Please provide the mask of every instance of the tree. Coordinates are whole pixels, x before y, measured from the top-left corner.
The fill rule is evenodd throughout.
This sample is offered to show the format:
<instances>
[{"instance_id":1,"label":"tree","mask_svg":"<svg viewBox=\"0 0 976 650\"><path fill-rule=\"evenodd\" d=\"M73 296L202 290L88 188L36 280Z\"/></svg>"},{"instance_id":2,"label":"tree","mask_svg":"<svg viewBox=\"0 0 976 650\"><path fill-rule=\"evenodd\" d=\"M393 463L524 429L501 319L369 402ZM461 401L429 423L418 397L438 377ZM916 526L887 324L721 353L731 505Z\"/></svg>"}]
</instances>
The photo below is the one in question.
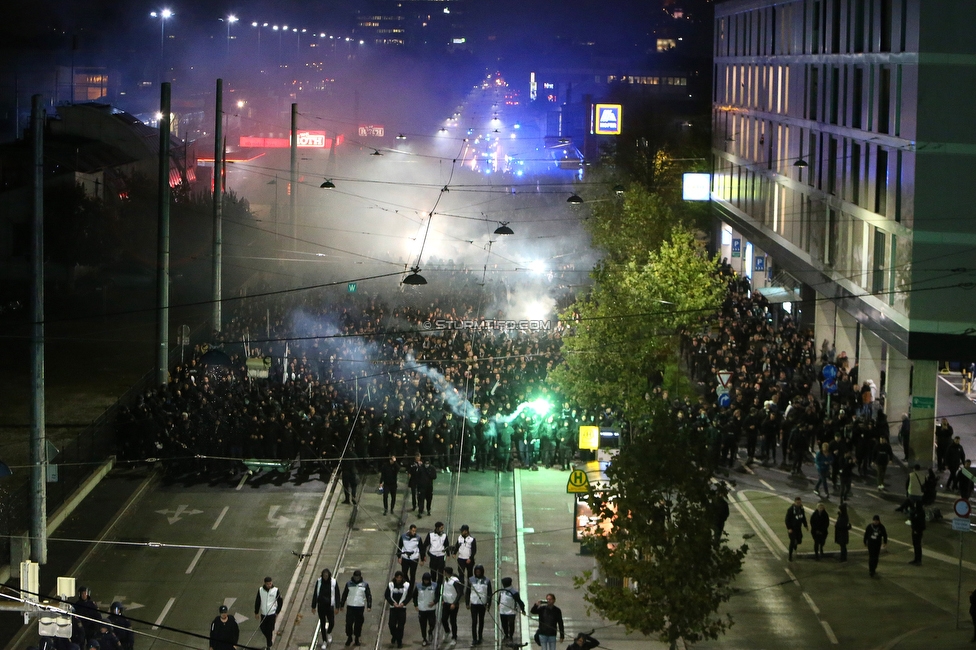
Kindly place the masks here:
<instances>
[{"instance_id":1,"label":"tree","mask_svg":"<svg viewBox=\"0 0 976 650\"><path fill-rule=\"evenodd\" d=\"M648 402L647 414L636 427L627 445L622 448L607 470L610 488L602 494L590 494L591 507L600 519L611 524L606 527L597 527L584 540L599 565L601 579L595 579L591 571L576 580L577 587L585 590L584 600L603 616L624 625L629 630L655 636L676 649L678 641L693 642L716 638L732 625L731 615L719 616L716 611L732 594L731 583L740 570L748 546L733 549L723 542L716 542L712 528L714 500L725 497L722 487L718 493L708 487L712 470L701 461L702 455L677 426L665 401L654 397Z\"/></svg>"},{"instance_id":2,"label":"tree","mask_svg":"<svg viewBox=\"0 0 976 650\"><path fill-rule=\"evenodd\" d=\"M696 323L704 315L717 310L724 294L724 285L716 272L716 260L709 257L688 231L675 229L657 250L648 253L644 262L631 261L616 263L605 261L593 272L597 282L590 294L579 299L561 317L564 322L576 322L570 334L563 337L563 363L554 370L550 377L563 393L585 408L605 403L614 403L629 421L643 417L650 377L677 362L677 332Z\"/></svg>"}]
</instances>

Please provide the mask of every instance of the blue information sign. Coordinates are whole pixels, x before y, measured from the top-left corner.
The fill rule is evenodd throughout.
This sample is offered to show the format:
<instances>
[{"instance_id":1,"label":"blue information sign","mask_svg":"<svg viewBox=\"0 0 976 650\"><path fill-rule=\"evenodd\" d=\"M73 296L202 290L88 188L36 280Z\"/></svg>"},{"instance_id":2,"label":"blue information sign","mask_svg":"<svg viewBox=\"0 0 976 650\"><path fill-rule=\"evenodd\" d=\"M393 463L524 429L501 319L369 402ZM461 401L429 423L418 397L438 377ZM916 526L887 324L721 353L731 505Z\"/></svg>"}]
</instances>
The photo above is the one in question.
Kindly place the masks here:
<instances>
[{"instance_id":1,"label":"blue information sign","mask_svg":"<svg viewBox=\"0 0 976 650\"><path fill-rule=\"evenodd\" d=\"M741 238L733 238L731 241L731 252L733 257L739 257L741 254Z\"/></svg>"},{"instance_id":2,"label":"blue information sign","mask_svg":"<svg viewBox=\"0 0 976 650\"><path fill-rule=\"evenodd\" d=\"M765 263L766 259L765 256L756 256L755 261L754 270L757 272L761 272L765 271Z\"/></svg>"}]
</instances>

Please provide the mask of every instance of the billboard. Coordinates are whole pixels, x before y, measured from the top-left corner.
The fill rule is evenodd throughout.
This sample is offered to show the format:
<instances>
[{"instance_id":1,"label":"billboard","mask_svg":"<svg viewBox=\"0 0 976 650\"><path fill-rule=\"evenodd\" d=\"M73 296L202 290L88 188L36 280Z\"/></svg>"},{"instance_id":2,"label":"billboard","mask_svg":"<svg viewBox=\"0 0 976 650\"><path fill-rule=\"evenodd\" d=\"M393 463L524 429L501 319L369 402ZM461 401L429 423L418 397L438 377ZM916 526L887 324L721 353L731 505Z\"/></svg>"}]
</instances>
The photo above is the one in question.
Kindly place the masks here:
<instances>
[{"instance_id":1,"label":"billboard","mask_svg":"<svg viewBox=\"0 0 976 650\"><path fill-rule=\"evenodd\" d=\"M599 135L617 135L621 133L621 120L622 106L618 104L596 104L595 107L593 123L593 133Z\"/></svg>"}]
</instances>

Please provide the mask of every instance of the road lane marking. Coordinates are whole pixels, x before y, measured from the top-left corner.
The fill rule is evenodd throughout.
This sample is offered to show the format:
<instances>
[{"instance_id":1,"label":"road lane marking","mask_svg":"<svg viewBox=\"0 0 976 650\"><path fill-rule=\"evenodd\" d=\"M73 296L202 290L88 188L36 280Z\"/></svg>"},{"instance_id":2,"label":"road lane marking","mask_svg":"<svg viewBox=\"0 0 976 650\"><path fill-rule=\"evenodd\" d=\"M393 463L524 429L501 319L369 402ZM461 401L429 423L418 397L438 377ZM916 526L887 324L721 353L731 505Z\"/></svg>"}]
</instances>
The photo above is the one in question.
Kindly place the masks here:
<instances>
[{"instance_id":1,"label":"road lane marking","mask_svg":"<svg viewBox=\"0 0 976 650\"><path fill-rule=\"evenodd\" d=\"M789 568L784 569L786 573L792 581L797 587L801 587L798 579L795 575Z\"/></svg>"},{"instance_id":2,"label":"road lane marking","mask_svg":"<svg viewBox=\"0 0 976 650\"><path fill-rule=\"evenodd\" d=\"M199 560L204 552L205 548L199 548L193 559L188 567L185 572L187 575L191 574Z\"/></svg>"},{"instance_id":3,"label":"road lane marking","mask_svg":"<svg viewBox=\"0 0 976 650\"><path fill-rule=\"evenodd\" d=\"M821 620L820 622L826 633L830 642L834 645L838 645L839 642L831 627L827 621Z\"/></svg>"},{"instance_id":4,"label":"road lane marking","mask_svg":"<svg viewBox=\"0 0 976 650\"><path fill-rule=\"evenodd\" d=\"M808 593L804 591L802 595L815 614L819 617L820 611L814 602L812 598Z\"/></svg>"},{"instance_id":5,"label":"road lane marking","mask_svg":"<svg viewBox=\"0 0 976 650\"><path fill-rule=\"evenodd\" d=\"M782 554L786 554L789 550L776 535L762 516L758 512L753 504L749 500L744 492L740 492L738 495L739 500L744 508L754 517L756 521L768 536L770 540ZM779 559L779 554L776 558Z\"/></svg>"},{"instance_id":6,"label":"road lane marking","mask_svg":"<svg viewBox=\"0 0 976 650\"><path fill-rule=\"evenodd\" d=\"M216 530L222 521L222 520L228 511L230 506L225 506L220 513L218 517L212 527L212 530Z\"/></svg>"},{"instance_id":7,"label":"road lane marking","mask_svg":"<svg viewBox=\"0 0 976 650\"><path fill-rule=\"evenodd\" d=\"M767 538L765 533L756 522L752 521L751 517L749 516L739 504L737 500L733 498L730 501L731 505L735 508L752 529L767 548L771 554L777 561L782 560L778 552L774 549L772 544Z\"/></svg>"},{"instance_id":8,"label":"road lane marking","mask_svg":"<svg viewBox=\"0 0 976 650\"><path fill-rule=\"evenodd\" d=\"M521 472L515 472L513 485L516 523L516 539L518 559L518 572L519 586L525 593L528 588L527 579L525 533L533 530L525 528L524 515L522 504ZM520 630L522 639L529 639L529 618L523 615L520 619Z\"/></svg>"},{"instance_id":9,"label":"road lane marking","mask_svg":"<svg viewBox=\"0 0 976 650\"><path fill-rule=\"evenodd\" d=\"M163 621L169 612L171 608L175 602L176 598L172 596L167 602L158 618L156 620L154 624L151 629L158 630Z\"/></svg>"},{"instance_id":10,"label":"road lane marking","mask_svg":"<svg viewBox=\"0 0 976 650\"><path fill-rule=\"evenodd\" d=\"M239 483L235 489L239 491L244 485L249 477L249 472L245 471Z\"/></svg>"},{"instance_id":11,"label":"road lane marking","mask_svg":"<svg viewBox=\"0 0 976 650\"><path fill-rule=\"evenodd\" d=\"M770 484L764 480L760 478L759 482L764 486L770 490L774 492L778 491Z\"/></svg>"}]
</instances>

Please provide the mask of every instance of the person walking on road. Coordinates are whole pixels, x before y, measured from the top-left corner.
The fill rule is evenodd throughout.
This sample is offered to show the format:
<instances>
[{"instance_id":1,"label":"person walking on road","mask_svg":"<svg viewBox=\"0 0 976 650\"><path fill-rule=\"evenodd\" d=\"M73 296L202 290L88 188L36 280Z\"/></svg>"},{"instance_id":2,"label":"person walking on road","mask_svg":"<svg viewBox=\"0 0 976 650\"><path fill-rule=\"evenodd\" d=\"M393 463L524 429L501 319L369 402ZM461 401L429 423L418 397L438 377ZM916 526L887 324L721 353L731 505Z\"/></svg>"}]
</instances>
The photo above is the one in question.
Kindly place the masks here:
<instances>
[{"instance_id":1,"label":"person walking on road","mask_svg":"<svg viewBox=\"0 0 976 650\"><path fill-rule=\"evenodd\" d=\"M458 578L453 575L453 567L444 567L444 578L442 594L442 603L441 620L445 634L450 634L452 642L456 642L458 629L457 622L458 608L464 595L464 587Z\"/></svg>"},{"instance_id":2,"label":"person walking on road","mask_svg":"<svg viewBox=\"0 0 976 650\"><path fill-rule=\"evenodd\" d=\"M430 459L426 458L423 464L418 470L414 479L417 487L418 517L422 517L424 510L429 517L431 514L431 505L433 494L433 482L437 476L437 469L431 463Z\"/></svg>"},{"instance_id":3,"label":"person walking on road","mask_svg":"<svg viewBox=\"0 0 976 650\"><path fill-rule=\"evenodd\" d=\"M388 463L383 466L380 471L380 483L379 487L383 489L383 504L384 508L383 513L385 515L391 510L395 508L398 488L398 476L400 468L398 464L395 456L391 456Z\"/></svg>"},{"instance_id":4,"label":"person walking on road","mask_svg":"<svg viewBox=\"0 0 976 650\"><path fill-rule=\"evenodd\" d=\"M414 461L407 467L408 485L411 491L411 501L412 505L411 510L413 511L417 510L417 505L419 489L417 477L420 472L423 471L423 464L421 458L421 454L415 454Z\"/></svg>"},{"instance_id":5,"label":"person walking on road","mask_svg":"<svg viewBox=\"0 0 976 650\"><path fill-rule=\"evenodd\" d=\"M840 548L840 553L839 562L847 562L847 546L849 542L849 536L852 526L849 519L846 502L839 505L838 513L835 525L835 542Z\"/></svg>"},{"instance_id":6,"label":"person walking on road","mask_svg":"<svg viewBox=\"0 0 976 650\"><path fill-rule=\"evenodd\" d=\"M503 642L513 642L516 626L516 619L519 614L525 615L525 605L521 598L517 589L512 586L513 582L511 577L503 577L502 582L502 589L497 592L498 598L498 612L503 632Z\"/></svg>"},{"instance_id":7,"label":"person walking on road","mask_svg":"<svg viewBox=\"0 0 976 650\"><path fill-rule=\"evenodd\" d=\"M415 578L418 565L421 559L421 540L418 534L416 525L410 525L406 533L401 535L397 552L397 558L405 577L405 580L412 585L415 583Z\"/></svg>"},{"instance_id":8,"label":"person walking on road","mask_svg":"<svg viewBox=\"0 0 976 650\"><path fill-rule=\"evenodd\" d=\"M818 480L815 487L814 492L818 497L829 499L829 479L831 466L833 462L833 458L830 452L830 448L829 443L824 442L815 457L815 464L818 475ZM821 494L821 485L823 491Z\"/></svg>"},{"instance_id":9,"label":"person walking on road","mask_svg":"<svg viewBox=\"0 0 976 650\"><path fill-rule=\"evenodd\" d=\"M789 560L793 561L793 553L802 542L803 533L802 528L808 528L806 515L800 497L794 499L794 504L788 509L785 519L785 524L788 534L790 542L789 549Z\"/></svg>"},{"instance_id":10,"label":"person walking on road","mask_svg":"<svg viewBox=\"0 0 976 650\"><path fill-rule=\"evenodd\" d=\"M344 496L343 504L356 504L359 482L359 478L356 466L356 457L351 453L350 457L342 461L341 479Z\"/></svg>"},{"instance_id":11,"label":"person walking on road","mask_svg":"<svg viewBox=\"0 0 976 650\"><path fill-rule=\"evenodd\" d=\"M431 642L433 642L436 629L437 602L440 597L440 584L432 579L431 573L425 572L422 576L421 582L413 589L413 602L418 612L423 646L427 646Z\"/></svg>"},{"instance_id":12,"label":"person walking on road","mask_svg":"<svg viewBox=\"0 0 976 650\"><path fill-rule=\"evenodd\" d=\"M237 621L228 614L228 607L225 605L220 605L218 616L213 620L210 627L209 644L209 650L236 650L239 639L239 627Z\"/></svg>"},{"instance_id":13,"label":"person walking on road","mask_svg":"<svg viewBox=\"0 0 976 650\"><path fill-rule=\"evenodd\" d=\"M829 516L826 511L824 504L821 501L811 516L809 521L811 534L814 544L814 556L815 560L819 560L824 553L824 546L828 536L829 528Z\"/></svg>"},{"instance_id":14,"label":"person walking on road","mask_svg":"<svg viewBox=\"0 0 976 650\"><path fill-rule=\"evenodd\" d=\"M266 640L266 648L270 650L273 644L274 632L277 616L281 609L283 599L279 589L275 587L271 577L265 577L263 586L258 589L255 600L255 617L260 617L260 629Z\"/></svg>"},{"instance_id":15,"label":"person walking on road","mask_svg":"<svg viewBox=\"0 0 976 650\"><path fill-rule=\"evenodd\" d=\"M909 513L909 519L911 527L911 533L914 552L914 559L908 563L918 566L922 564L922 540L923 534L926 528L926 518L924 506L920 503L916 503L911 506Z\"/></svg>"},{"instance_id":16,"label":"person walking on road","mask_svg":"<svg viewBox=\"0 0 976 650\"><path fill-rule=\"evenodd\" d=\"M888 540L886 529L880 520L880 516L876 515L872 518L872 523L866 527L863 541L869 552L869 575L874 578L878 566L881 550L886 547Z\"/></svg>"},{"instance_id":17,"label":"person walking on road","mask_svg":"<svg viewBox=\"0 0 976 650\"><path fill-rule=\"evenodd\" d=\"M484 567L480 564L474 567L474 575L468 580L469 607L472 619L472 645L480 645L483 641L483 633L485 616L490 607L492 600L492 583L485 575Z\"/></svg>"},{"instance_id":18,"label":"person walking on road","mask_svg":"<svg viewBox=\"0 0 976 650\"><path fill-rule=\"evenodd\" d=\"M421 545L421 563L427 562L431 572L433 581L442 584L444 581L444 571L447 555L449 550L447 540L447 535L445 531L443 522L436 522L433 531L429 532L424 539Z\"/></svg>"},{"instance_id":19,"label":"person walking on road","mask_svg":"<svg viewBox=\"0 0 976 650\"><path fill-rule=\"evenodd\" d=\"M539 617L539 624L537 635L542 650L555 650L557 633L560 641L564 641L564 626L561 611L555 604L556 597L551 593L546 595L545 600L539 601L532 606L530 612Z\"/></svg>"},{"instance_id":20,"label":"person walking on road","mask_svg":"<svg viewBox=\"0 0 976 650\"><path fill-rule=\"evenodd\" d=\"M458 577L465 586L468 580L473 576L473 572L477 550L477 544L476 540L470 533L469 526L465 524L460 527L460 534L454 547L454 554L457 559L458 567Z\"/></svg>"},{"instance_id":21,"label":"person walking on road","mask_svg":"<svg viewBox=\"0 0 976 650\"><path fill-rule=\"evenodd\" d=\"M879 439L879 443L876 448L875 453L875 460L877 475L877 482L878 490L885 491L885 479L886 473L889 463L894 456L894 454L887 435L882 435Z\"/></svg>"},{"instance_id":22,"label":"person walking on road","mask_svg":"<svg viewBox=\"0 0 976 650\"><path fill-rule=\"evenodd\" d=\"M340 597L339 606L340 611L346 607L345 629L347 638L344 646L351 646L355 637L355 645L359 646L364 619L364 612L371 611L372 597L369 585L363 579L361 571L357 569L353 573L352 577L346 584Z\"/></svg>"},{"instance_id":23,"label":"person walking on road","mask_svg":"<svg viewBox=\"0 0 976 650\"><path fill-rule=\"evenodd\" d=\"M903 459L907 462L911 455L910 443L911 425L911 421L909 416L907 413L903 413L898 435L898 439L902 446L903 452Z\"/></svg>"},{"instance_id":24,"label":"person walking on road","mask_svg":"<svg viewBox=\"0 0 976 650\"><path fill-rule=\"evenodd\" d=\"M406 620L407 606L411 598L411 583L405 580L403 571L396 571L391 582L387 586L384 597L390 608L388 624L391 637L391 643L395 644L397 648L403 648L403 639Z\"/></svg>"},{"instance_id":25,"label":"person walking on road","mask_svg":"<svg viewBox=\"0 0 976 650\"><path fill-rule=\"evenodd\" d=\"M945 460L949 475L945 485L946 491L952 491L957 484L959 474L958 473L959 468L966 459L965 452L961 444L961 438L957 435L950 444L946 452Z\"/></svg>"},{"instance_id":26,"label":"person walking on road","mask_svg":"<svg viewBox=\"0 0 976 650\"><path fill-rule=\"evenodd\" d=\"M322 649L332 642L332 632L335 622L335 607L339 604L340 594L337 583L329 569L325 568L315 583L311 606L313 613L318 613L322 638Z\"/></svg>"}]
</instances>

